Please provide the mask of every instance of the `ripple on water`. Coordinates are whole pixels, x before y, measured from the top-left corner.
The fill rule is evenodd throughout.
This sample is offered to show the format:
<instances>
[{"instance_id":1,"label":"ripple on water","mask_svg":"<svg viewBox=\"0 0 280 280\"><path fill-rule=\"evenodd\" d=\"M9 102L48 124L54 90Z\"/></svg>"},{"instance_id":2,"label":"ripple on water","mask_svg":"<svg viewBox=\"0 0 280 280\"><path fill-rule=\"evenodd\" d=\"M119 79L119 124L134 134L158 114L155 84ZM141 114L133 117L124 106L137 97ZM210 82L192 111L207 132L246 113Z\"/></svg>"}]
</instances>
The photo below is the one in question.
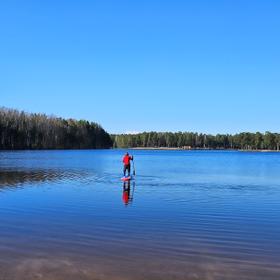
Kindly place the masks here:
<instances>
[{"instance_id":1,"label":"ripple on water","mask_svg":"<svg viewBox=\"0 0 280 280\"><path fill-rule=\"evenodd\" d=\"M211 159L212 155L207 153L207 160L203 158L203 152L197 157L194 153L188 156L188 173L184 173L182 153L176 160L182 167L176 169L177 176L170 174L175 154L173 152L171 162L168 153L157 153L157 164L161 165L158 172L150 172L150 167L143 151L138 156L146 163L138 166L140 171L130 186L130 194L120 180L121 174L115 172L118 166L119 155L105 153L103 158L98 153L74 152L55 152L55 166L51 160L52 156L48 152L33 154L16 154L11 159L7 153L1 160L13 162L13 166L8 169L8 163L0 172L0 267L1 277L6 280L39 279L50 279L55 280L70 279L165 279L251 280L278 280L280 276L280 246L279 241L280 231L279 218L280 210L279 199L280 187L276 180L271 181L268 177L278 177L268 168L272 163L266 158L268 166L262 173L262 180L255 180L246 173L244 161L249 160L242 154L242 161L231 162L232 169L225 169L230 175L220 178L215 172L229 161L228 154L216 161ZM132 191L134 196L131 208L123 204L124 195L132 195ZM203 172L199 173L200 164ZM207 164L209 160L214 167ZM206 175L209 171L209 182ZM254 172L254 168L250 168L250 172Z\"/></svg>"}]
</instances>

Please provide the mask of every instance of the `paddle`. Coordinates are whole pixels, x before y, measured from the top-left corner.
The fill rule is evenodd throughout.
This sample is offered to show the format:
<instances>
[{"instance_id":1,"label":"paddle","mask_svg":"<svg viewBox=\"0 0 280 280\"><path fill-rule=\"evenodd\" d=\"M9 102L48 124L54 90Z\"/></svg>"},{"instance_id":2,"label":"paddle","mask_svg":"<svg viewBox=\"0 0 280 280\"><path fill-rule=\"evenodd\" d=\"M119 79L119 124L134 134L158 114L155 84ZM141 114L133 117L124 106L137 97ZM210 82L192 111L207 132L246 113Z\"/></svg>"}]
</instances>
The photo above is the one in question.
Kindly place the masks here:
<instances>
[{"instance_id":1,"label":"paddle","mask_svg":"<svg viewBox=\"0 0 280 280\"><path fill-rule=\"evenodd\" d=\"M137 175L136 174L135 169L134 160L132 160L133 164L133 176Z\"/></svg>"}]
</instances>

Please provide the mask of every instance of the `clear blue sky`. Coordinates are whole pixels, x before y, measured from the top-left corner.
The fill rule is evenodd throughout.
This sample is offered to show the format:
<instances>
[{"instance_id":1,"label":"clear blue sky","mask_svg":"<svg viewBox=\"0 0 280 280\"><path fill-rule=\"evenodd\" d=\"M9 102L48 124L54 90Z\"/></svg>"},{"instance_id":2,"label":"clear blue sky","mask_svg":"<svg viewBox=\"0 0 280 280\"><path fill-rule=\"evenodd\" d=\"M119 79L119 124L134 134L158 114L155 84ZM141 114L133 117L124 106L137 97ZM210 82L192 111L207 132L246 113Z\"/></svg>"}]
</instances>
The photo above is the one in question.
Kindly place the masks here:
<instances>
[{"instance_id":1,"label":"clear blue sky","mask_svg":"<svg viewBox=\"0 0 280 280\"><path fill-rule=\"evenodd\" d=\"M75 0L15 1L9 0L0 2L0 106L22 109L31 112L42 112L64 117L82 118L98 122L108 131L114 133L133 131L194 131L211 133L226 132L231 133L243 131L279 131L280 97L280 0L254 0L213 1L205 0L143 0L139 1Z\"/></svg>"}]
</instances>

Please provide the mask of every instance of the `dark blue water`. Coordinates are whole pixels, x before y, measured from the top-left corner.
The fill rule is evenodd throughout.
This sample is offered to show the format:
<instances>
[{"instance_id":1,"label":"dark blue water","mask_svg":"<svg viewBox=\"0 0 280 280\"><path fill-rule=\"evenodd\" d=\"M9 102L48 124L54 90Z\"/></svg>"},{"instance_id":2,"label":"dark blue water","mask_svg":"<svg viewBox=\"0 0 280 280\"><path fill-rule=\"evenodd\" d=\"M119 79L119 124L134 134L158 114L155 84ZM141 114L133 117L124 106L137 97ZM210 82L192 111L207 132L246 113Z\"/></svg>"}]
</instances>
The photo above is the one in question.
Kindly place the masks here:
<instances>
[{"instance_id":1,"label":"dark blue water","mask_svg":"<svg viewBox=\"0 0 280 280\"><path fill-rule=\"evenodd\" d=\"M276 279L280 279L280 153L255 153L212 151L132 151L135 157L136 178L129 184L123 185L120 179L122 175L122 150L100 151L56 151L0 152L0 280L35 279L136 279Z\"/></svg>"}]
</instances>

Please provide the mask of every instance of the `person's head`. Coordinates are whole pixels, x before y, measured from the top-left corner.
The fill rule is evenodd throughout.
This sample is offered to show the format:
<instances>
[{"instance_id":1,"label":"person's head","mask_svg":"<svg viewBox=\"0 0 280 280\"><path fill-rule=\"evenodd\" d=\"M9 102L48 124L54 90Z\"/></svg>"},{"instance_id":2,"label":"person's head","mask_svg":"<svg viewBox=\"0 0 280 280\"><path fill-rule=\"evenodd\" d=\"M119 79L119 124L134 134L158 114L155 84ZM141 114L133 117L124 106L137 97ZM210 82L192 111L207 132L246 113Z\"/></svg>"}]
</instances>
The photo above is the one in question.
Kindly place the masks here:
<instances>
[{"instance_id":1,"label":"person's head","mask_svg":"<svg viewBox=\"0 0 280 280\"><path fill-rule=\"evenodd\" d=\"M129 153L127 151L126 156L129 156Z\"/></svg>"}]
</instances>

